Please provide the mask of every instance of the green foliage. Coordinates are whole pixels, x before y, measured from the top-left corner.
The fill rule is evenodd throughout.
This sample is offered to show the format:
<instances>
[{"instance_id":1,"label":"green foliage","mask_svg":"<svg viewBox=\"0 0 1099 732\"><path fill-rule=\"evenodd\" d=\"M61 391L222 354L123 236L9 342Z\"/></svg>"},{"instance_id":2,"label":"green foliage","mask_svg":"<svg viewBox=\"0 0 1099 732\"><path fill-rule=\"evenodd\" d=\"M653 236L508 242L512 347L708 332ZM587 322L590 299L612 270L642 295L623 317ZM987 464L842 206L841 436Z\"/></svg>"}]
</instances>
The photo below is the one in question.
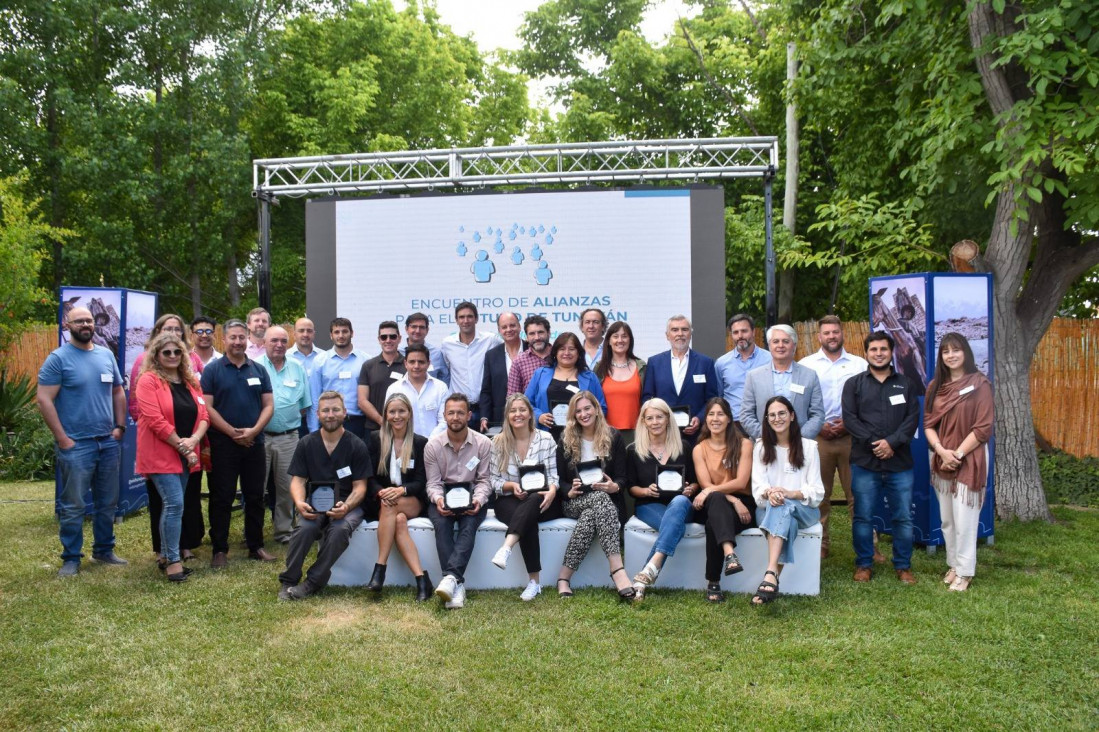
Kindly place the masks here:
<instances>
[{"instance_id":1,"label":"green foliage","mask_svg":"<svg viewBox=\"0 0 1099 732\"><path fill-rule=\"evenodd\" d=\"M32 410L26 414L24 419L11 431L0 432L0 480L40 480L52 478L54 474L54 437L39 415Z\"/></svg>"},{"instance_id":2,"label":"green foliage","mask_svg":"<svg viewBox=\"0 0 1099 732\"><path fill-rule=\"evenodd\" d=\"M1099 458L1093 457L1078 458L1059 451L1052 453L1039 455L1039 462L1043 485L1049 502L1053 504L1067 504L1095 508L1099 508Z\"/></svg>"},{"instance_id":3,"label":"green foliage","mask_svg":"<svg viewBox=\"0 0 1099 732\"><path fill-rule=\"evenodd\" d=\"M32 413L36 397L36 385L28 375L10 375L6 369L1 369L0 374L0 432L12 432Z\"/></svg>"}]
</instances>

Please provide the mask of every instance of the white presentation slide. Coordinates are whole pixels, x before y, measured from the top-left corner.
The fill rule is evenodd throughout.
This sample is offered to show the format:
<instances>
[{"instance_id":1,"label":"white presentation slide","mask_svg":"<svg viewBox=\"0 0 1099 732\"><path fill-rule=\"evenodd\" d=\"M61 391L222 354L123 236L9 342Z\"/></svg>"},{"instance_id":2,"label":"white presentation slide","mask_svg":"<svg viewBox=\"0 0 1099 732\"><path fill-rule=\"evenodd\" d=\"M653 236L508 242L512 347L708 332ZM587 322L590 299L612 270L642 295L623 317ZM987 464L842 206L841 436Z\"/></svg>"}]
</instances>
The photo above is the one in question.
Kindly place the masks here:
<instances>
[{"instance_id":1,"label":"white presentation slide","mask_svg":"<svg viewBox=\"0 0 1099 732\"><path fill-rule=\"evenodd\" d=\"M336 244L337 312L354 323L357 343L373 346L377 323L387 319L401 322L410 314L421 310L431 318L431 343L455 331L454 307L466 299L478 305L482 330L495 331L495 318L502 311L514 311L522 318L538 313L548 318L554 335L570 330L580 334L579 315L587 307L598 307L608 314L608 321L625 320L635 333L637 355L644 358L668 348L664 333L667 317L680 312L690 317L692 297L690 191L685 189L449 195L338 201L336 208Z\"/></svg>"}]
</instances>

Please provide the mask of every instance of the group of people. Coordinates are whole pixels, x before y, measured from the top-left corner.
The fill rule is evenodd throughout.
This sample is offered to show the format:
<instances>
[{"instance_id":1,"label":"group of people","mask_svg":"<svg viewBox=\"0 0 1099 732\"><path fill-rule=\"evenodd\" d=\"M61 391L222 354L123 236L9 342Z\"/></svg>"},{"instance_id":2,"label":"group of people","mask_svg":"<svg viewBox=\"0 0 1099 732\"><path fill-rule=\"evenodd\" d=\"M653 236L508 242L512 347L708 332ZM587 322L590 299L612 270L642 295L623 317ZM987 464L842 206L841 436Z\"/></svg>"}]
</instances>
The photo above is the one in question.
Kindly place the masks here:
<instances>
[{"instance_id":1,"label":"group of people","mask_svg":"<svg viewBox=\"0 0 1099 732\"><path fill-rule=\"evenodd\" d=\"M795 363L797 333L781 324L766 330L766 350L755 345L753 318L738 313L727 323L734 348L716 361L691 348L692 323L680 314L667 320L668 349L644 361L636 356L631 326L592 308L580 314L581 335L565 331L552 340L546 318L500 313L496 333L478 331L478 308L467 301L456 306L457 332L431 346L428 316L416 312L404 320L404 339L394 320L378 324L379 354L371 358L354 346L351 321L338 317L330 323L331 350L314 348L315 324L301 317L290 334L261 309L223 324L224 355L214 350L214 321L162 315L131 374L129 410L137 428L137 471L148 479L152 546L168 581L185 582L205 531L199 496L202 470L208 471L211 567L228 566L230 517L238 487L243 501L245 543L251 560L275 561L264 546L265 484L273 483L273 539L288 545L285 570L279 575L281 599L301 599L320 591L362 520L378 521L378 559L367 588L381 591L394 546L416 578L416 599L441 598L449 609L465 605L464 577L480 524L491 507L508 532L491 562L504 569L518 545L529 579L520 597L527 602L542 593L538 523L564 516L576 520L555 586L560 597L572 596L570 578L598 539L616 592L624 601L644 599L691 522L705 525L707 600L722 601L720 577L744 570L735 551L737 534L756 526L768 537L768 567L751 602L764 605L777 597L782 566L791 562L799 528L823 524L822 556L829 554L829 498L837 472L852 507L856 581L870 581L876 552L872 511L883 493L892 512L893 566L900 580L911 585L913 459L909 446L919 423L918 391L893 366L893 338L880 330L865 338L866 361L845 351L839 318L828 316L819 321L819 351ZM126 564L114 551L113 516L118 486L119 441L126 428L126 394L114 355L91 341L95 326L87 309L68 312L69 341L50 355L39 373L38 404L58 443L63 577L80 570L84 489L91 487L95 502L93 561ZM965 591L975 572L977 524L987 476L993 397L964 337L952 332L943 338L923 414L950 569L943 580L955 591ZM642 569L631 579L623 567L621 533L630 511L658 534ZM427 575L407 526L421 515L431 520L443 575L436 586ZM319 541L317 559L302 576L306 554Z\"/></svg>"}]
</instances>

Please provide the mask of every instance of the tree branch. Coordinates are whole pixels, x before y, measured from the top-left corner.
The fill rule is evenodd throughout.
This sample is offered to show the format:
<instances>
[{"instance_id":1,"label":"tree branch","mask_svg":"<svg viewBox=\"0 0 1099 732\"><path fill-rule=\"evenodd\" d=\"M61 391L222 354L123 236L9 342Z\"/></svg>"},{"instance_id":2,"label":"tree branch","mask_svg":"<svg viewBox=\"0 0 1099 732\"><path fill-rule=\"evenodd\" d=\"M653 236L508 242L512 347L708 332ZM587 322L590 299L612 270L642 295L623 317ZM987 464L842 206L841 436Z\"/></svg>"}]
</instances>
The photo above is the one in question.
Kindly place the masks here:
<instances>
[{"instance_id":1,"label":"tree branch","mask_svg":"<svg viewBox=\"0 0 1099 732\"><path fill-rule=\"evenodd\" d=\"M760 134L754 122L748 114L742 110L739 104L726 88L717 82L710 73L706 66L702 52L694 43L687 29L686 24L683 18L679 18L678 24L688 46L695 54L702 72L708 85L724 97L736 115L747 125L755 136Z\"/></svg>"},{"instance_id":2,"label":"tree branch","mask_svg":"<svg viewBox=\"0 0 1099 732\"><path fill-rule=\"evenodd\" d=\"M763 43L766 44L767 40L766 32L758 21L751 9L745 0L740 0L740 5L755 27Z\"/></svg>"}]
</instances>

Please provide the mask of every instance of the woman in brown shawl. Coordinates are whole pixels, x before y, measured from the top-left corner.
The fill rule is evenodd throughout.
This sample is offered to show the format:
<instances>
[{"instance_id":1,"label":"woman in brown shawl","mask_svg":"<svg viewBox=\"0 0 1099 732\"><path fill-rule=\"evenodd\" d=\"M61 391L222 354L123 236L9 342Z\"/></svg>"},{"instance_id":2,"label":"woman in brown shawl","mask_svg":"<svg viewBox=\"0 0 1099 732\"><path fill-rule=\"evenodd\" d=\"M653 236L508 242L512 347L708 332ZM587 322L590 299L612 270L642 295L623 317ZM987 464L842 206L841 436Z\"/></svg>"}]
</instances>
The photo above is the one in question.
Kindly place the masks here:
<instances>
[{"instance_id":1,"label":"woman in brown shawl","mask_svg":"<svg viewBox=\"0 0 1099 732\"><path fill-rule=\"evenodd\" d=\"M952 332L945 335L940 344L934 378L927 390L924 413L925 432L931 451L931 480L938 499L949 570L943 579L951 591L965 592L975 572L978 524L985 493L988 471L987 442L991 434L993 421L993 397L990 381L977 369L971 347L964 336Z\"/></svg>"}]
</instances>

